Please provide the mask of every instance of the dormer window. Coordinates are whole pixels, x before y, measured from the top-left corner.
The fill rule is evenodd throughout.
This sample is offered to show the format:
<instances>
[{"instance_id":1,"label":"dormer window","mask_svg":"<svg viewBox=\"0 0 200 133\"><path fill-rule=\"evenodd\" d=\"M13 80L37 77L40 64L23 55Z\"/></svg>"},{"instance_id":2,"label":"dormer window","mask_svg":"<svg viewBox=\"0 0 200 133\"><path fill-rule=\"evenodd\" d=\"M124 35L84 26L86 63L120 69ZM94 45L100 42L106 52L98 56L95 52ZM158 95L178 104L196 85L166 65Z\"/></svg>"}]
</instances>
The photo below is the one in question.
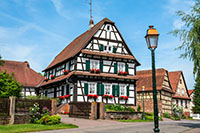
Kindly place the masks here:
<instances>
[{"instance_id":1,"label":"dormer window","mask_svg":"<svg viewBox=\"0 0 200 133\"><path fill-rule=\"evenodd\" d=\"M182 80L180 78L180 84L182 84Z\"/></svg>"}]
</instances>

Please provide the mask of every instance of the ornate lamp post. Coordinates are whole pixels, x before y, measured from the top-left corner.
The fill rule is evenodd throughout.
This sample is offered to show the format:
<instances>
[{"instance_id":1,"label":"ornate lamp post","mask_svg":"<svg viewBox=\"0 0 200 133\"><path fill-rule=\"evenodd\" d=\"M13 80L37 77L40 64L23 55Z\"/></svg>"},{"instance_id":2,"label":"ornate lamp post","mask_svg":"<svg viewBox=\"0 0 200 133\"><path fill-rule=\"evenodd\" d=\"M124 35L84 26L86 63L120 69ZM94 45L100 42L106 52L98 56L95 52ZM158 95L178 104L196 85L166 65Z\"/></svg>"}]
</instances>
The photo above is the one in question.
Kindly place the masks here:
<instances>
[{"instance_id":1,"label":"ornate lamp post","mask_svg":"<svg viewBox=\"0 0 200 133\"><path fill-rule=\"evenodd\" d=\"M142 86L143 94L143 120L145 120L145 112L144 99L144 90L145 86Z\"/></svg>"},{"instance_id":2,"label":"ornate lamp post","mask_svg":"<svg viewBox=\"0 0 200 133\"><path fill-rule=\"evenodd\" d=\"M154 131L155 133L159 133L160 130L159 129L158 115L158 111L157 96L156 84L155 63L155 56L154 52L157 47L159 34L158 33L156 29L154 28L152 27L154 26L149 26L149 30L148 28L147 33L145 37L148 48L149 49L151 50L152 58L152 76L153 88L153 92L154 108Z\"/></svg>"}]
</instances>

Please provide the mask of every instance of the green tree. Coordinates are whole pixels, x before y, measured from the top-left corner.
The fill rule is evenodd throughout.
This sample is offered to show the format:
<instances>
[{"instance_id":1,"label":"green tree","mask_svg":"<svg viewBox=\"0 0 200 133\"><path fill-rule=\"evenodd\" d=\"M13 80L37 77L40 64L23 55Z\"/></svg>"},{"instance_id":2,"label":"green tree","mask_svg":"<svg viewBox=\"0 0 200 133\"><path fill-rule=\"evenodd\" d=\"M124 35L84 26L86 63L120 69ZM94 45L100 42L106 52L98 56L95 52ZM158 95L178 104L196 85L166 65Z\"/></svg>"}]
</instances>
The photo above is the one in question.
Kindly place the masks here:
<instances>
[{"instance_id":1,"label":"green tree","mask_svg":"<svg viewBox=\"0 0 200 133\"><path fill-rule=\"evenodd\" d=\"M195 2L194 6L191 7L190 13L186 13L182 11L177 11L177 15L181 17L181 20L184 24L184 28L180 29L176 29L170 32L172 34L177 37L178 36L179 36L182 43L177 49L181 50L183 49L184 51L185 52L180 55L181 58L186 58L188 57L194 63L193 72L194 76L200 74L200 0L194 0Z\"/></svg>"},{"instance_id":2,"label":"green tree","mask_svg":"<svg viewBox=\"0 0 200 133\"><path fill-rule=\"evenodd\" d=\"M196 82L194 88L195 88L194 91L193 101L194 105L193 109L194 113L199 113L200 115L200 75L197 75Z\"/></svg>"},{"instance_id":3,"label":"green tree","mask_svg":"<svg viewBox=\"0 0 200 133\"><path fill-rule=\"evenodd\" d=\"M11 75L7 73L4 71L5 72L1 72L0 75L0 97L2 98L6 98L10 96L14 96L19 97L21 96L22 86L22 85L15 80L14 75L15 74L11 74Z\"/></svg>"},{"instance_id":4,"label":"green tree","mask_svg":"<svg viewBox=\"0 0 200 133\"><path fill-rule=\"evenodd\" d=\"M1 59L2 57L0 55L0 66L3 66L5 61Z\"/></svg>"}]
</instances>

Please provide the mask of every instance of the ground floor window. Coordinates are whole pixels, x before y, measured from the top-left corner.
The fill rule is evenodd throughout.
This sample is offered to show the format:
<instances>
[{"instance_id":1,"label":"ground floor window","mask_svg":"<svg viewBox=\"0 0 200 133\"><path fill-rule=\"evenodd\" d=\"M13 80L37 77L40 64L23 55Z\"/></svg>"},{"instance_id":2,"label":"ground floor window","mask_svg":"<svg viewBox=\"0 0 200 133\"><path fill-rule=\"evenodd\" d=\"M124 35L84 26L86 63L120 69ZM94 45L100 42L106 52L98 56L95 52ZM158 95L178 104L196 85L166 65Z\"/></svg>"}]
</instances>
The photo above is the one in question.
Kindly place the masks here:
<instances>
[{"instance_id":1,"label":"ground floor window","mask_svg":"<svg viewBox=\"0 0 200 133\"><path fill-rule=\"evenodd\" d=\"M125 89L125 85L120 85L120 94L121 96L125 96L126 92L125 94L126 87Z\"/></svg>"},{"instance_id":2,"label":"ground floor window","mask_svg":"<svg viewBox=\"0 0 200 133\"><path fill-rule=\"evenodd\" d=\"M108 84L103 85L106 87L104 87L105 89L105 94L110 95L111 95L111 86L112 85Z\"/></svg>"},{"instance_id":3,"label":"ground floor window","mask_svg":"<svg viewBox=\"0 0 200 133\"><path fill-rule=\"evenodd\" d=\"M89 83L89 94L96 94L96 84L94 83Z\"/></svg>"}]
</instances>

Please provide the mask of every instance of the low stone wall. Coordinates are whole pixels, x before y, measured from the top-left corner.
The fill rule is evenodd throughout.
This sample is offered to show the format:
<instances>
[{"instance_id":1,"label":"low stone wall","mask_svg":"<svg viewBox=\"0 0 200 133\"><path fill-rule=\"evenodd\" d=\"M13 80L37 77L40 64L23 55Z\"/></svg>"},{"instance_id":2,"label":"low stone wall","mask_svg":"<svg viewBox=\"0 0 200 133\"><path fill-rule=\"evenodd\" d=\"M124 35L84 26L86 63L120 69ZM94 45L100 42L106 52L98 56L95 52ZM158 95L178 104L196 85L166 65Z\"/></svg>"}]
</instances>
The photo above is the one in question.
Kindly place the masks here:
<instances>
[{"instance_id":1,"label":"low stone wall","mask_svg":"<svg viewBox=\"0 0 200 133\"><path fill-rule=\"evenodd\" d=\"M0 116L0 125L5 125L9 124L10 116Z\"/></svg>"},{"instance_id":2,"label":"low stone wall","mask_svg":"<svg viewBox=\"0 0 200 133\"><path fill-rule=\"evenodd\" d=\"M28 115L22 114L17 114L15 115L14 124L28 124L30 120L30 115L26 114Z\"/></svg>"},{"instance_id":3,"label":"low stone wall","mask_svg":"<svg viewBox=\"0 0 200 133\"><path fill-rule=\"evenodd\" d=\"M142 113L140 112L124 112L112 111L108 111L106 112L105 113L105 119L110 120L117 120L121 119L125 120L129 119L132 120L137 119L141 119Z\"/></svg>"}]
</instances>

